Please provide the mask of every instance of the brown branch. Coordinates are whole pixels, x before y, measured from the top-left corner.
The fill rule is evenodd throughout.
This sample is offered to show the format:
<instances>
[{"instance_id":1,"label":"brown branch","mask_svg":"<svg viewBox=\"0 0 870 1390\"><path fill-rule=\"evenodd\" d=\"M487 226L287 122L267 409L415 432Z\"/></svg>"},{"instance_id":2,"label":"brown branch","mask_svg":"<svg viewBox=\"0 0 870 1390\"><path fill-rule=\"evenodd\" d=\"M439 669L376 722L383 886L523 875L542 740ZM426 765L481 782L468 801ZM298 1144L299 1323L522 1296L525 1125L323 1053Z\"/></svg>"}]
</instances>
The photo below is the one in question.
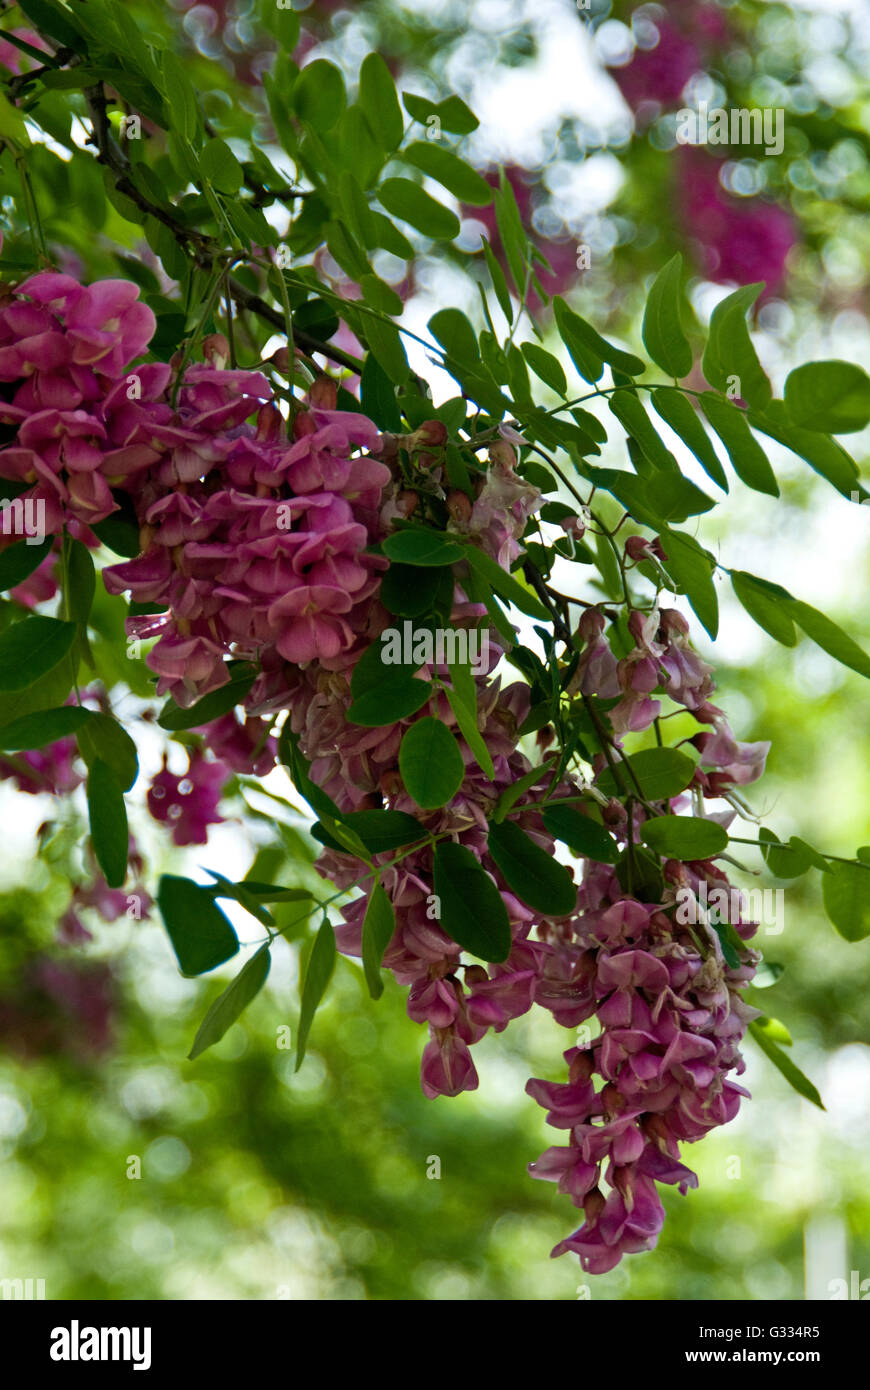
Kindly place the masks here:
<instances>
[{"instance_id":1,"label":"brown branch","mask_svg":"<svg viewBox=\"0 0 870 1390\"><path fill-rule=\"evenodd\" d=\"M198 266L210 270L225 253L211 237L186 226L168 211L155 203L138 189L129 176L130 161L114 140L107 114L108 101L102 82L84 90L93 129L91 142L97 150L96 159L113 173L117 190L132 201L142 212L153 217L168 228L184 251L193 256ZM235 303L242 309L253 313L280 332L287 331L283 314L231 276L227 278L227 288ZM323 342L303 330L296 330L294 340L309 353L317 353L355 373L362 371L363 362L339 348Z\"/></svg>"}]
</instances>

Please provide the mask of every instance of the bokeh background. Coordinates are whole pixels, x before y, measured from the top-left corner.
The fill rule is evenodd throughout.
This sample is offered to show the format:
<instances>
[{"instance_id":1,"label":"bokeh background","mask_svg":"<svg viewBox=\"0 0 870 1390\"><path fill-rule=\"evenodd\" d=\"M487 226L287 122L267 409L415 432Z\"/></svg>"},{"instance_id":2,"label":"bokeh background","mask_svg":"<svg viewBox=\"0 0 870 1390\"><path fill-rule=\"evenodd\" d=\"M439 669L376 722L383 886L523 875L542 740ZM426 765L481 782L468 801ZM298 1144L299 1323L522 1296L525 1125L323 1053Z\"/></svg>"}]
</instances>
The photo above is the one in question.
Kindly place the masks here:
<instances>
[{"instance_id":1,"label":"bokeh background","mask_svg":"<svg viewBox=\"0 0 870 1390\"><path fill-rule=\"evenodd\" d=\"M298 942L278 949L265 991L219 1045L193 1064L184 1060L199 1021L222 982L182 980L149 896L160 872L245 874L258 855L258 877L316 887L312 847L289 782L276 772L260 795L230 783L205 846L177 850L147 811L143 789L160 767L160 743L145 721L136 836L144 859L140 920L94 892L69 921L71 855L87 876L76 800L61 818L52 798L0 782L4 851L0 879L0 1278L44 1278L49 1299L827 1299L844 1279L870 1280L870 942L847 945L822 914L818 876L776 882L748 856L740 882L783 890L783 930L759 943L783 974L759 1002L789 1027L795 1059L822 1091L825 1114L799 1098L748 1042L746 1082L754 1095L735 1122L688 1152L701 1186L686 1198L665 1191L668 1219L657 1250L591 1280L570 1256L551 1262L548 1249L572 1228L571 1207L525 1171L552 1136L523 1087L529 1074L556 1078L570 1036L537 1011L479 1046L480 1091L427 1102L417 1083L423 1032L405 1017L403 994L391 981L374 1004L355 965L341 959L301 1071L294 1075ZM867 294L870 133L867 0L792 6L769 3L570 4L567 0L431 0L424 8L372 1L302 6L297 63L326 55L354 82L364 52L377 47L410 91L463 95L482 120L465 148L483 170L504 164L553 273L543 282L630 345L650 278L676 249L684 254L699 322L732 285L765 280L757 347L777 389L797 361L834 355L870 364ZM741 739L773 739L767 774L752 798L768 824L847 857L870 840L870 727L865 684L807 642L786 651L753 626L723 588L717 698ZM726 563L777 580L870 644L870 509L851 505L791 456L775 456L782 501L737 489L697 533ZM233 106L264 110L259 80L275 55L263 4L136 4L129 8L184 56L209 108L231 122ZM48 238L83 276L118 274L118 256L154 265L135 228L64 174L64 151L45 148L43 173L57 200L44 210ZM421 256L401 285L407 326L420 332L434 309L454 303L476 317L482 211L473 209L455 248ZM785 150L687 150L674 144L674 111L695 102L784 109ZM119 712L147 711L147 672L125 661ZM118 637L116 607L96 608L106 642ZM421 349L411 363L439 389L439 376ZM0 61L14 73L25 58L0 40ZM249 944L259 939L256 922L229 911ZM849 440L866 481L867 437ZM2 27L27 29L19 12L7 6ZM8 214L10 191L0 182L0 212Z\"/></svg>"}]
</instances>

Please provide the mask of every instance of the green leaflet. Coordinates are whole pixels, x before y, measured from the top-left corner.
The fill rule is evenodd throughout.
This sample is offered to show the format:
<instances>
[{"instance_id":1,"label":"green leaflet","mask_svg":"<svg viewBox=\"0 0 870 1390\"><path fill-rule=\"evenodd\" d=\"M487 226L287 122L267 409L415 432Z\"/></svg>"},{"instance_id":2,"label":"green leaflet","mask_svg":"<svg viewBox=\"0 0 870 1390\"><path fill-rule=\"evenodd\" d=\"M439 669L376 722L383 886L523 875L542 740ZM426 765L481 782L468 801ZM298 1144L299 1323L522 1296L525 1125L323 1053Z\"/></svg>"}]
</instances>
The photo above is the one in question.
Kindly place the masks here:
<instances>
[{"instance_id":1,"label":"green leaflet","mask_svg":"<svg viewBox=\"0 0 870 1390\"><path fill-rule=\"evenodd\" d=\"M680 315L682 258L678 253L669 260L656 277L648 295L642 326L643 342L654 362L671 377L680 378L688 375L693 365L692 349L683 329Z\"/></svg>"},{"instance_id":2,"label":"green leaflet","mask_svg":"<svg viewBox=\"0 0 870 1390\"><path fill-rule=\"evenodd\" d=\"M690 817L679 815L668 815L645 820L641 832L641 837L648 846L663 857L691 861L709 859L725 850L729 842L727 832L717 822L699 817Z\"/></svg>"},{"instance_id":3,"label":"green leaflet","mask_svg":"<svg viewBox=\"0 0 870 1390\"><path fill-rule=\"evenodd\" d=\"M95 855L109 887L120 888L126 878L129 837L127 818L122 788L115 771L98 757L90 767L87 782L87 799L91 840Z\"/></svg>"},{"instance_id":4,"label":"green leaflet","mask_svg":"<svg viewBox=\"0 0 870 1390\"><path fill-rule=\"evenodd\" d=\"M709 477L727 492L728 488L727 477L714 449L711 441L690 401L677 389L664 387L651 392L651 402L656 412L679 436L701 465Z\"/></svg>"},{"instance_id":5,"label":"green leaflet","mask_svg":"<svg viewBox=\"0 0 870 1390\"><path fill-rule=\"evenodd\" d=\"M870 376L856 363L834 360L805 363L793 370L786 380L784 394L786 407L792 423L800 428L834 434L858 432L870 422Z\"/></svg>"},{"instance_id":6,"label":"green leaflet","mask_svg":"<svg viewBox=\"0 0 870 1390\"><path fill-rule=\"evenodd\" d=\"M386 211L408 223L419 231L435 240L451 240L459 234L460 224L456 215L433 198L418 184L406 178L388 178L379 186L377 196Z\"/></svg>"},{"instance_id":7,"label":"green leaflet","mask_svg":"<svg viewBox=\"0 0 870 1390\"><path fill-rule=\"evenodd\" d=\"M300 1018L297 1035L296 1072L300 1068L305 1055L309 1033L318 1007L327 989L335 965L336 949L334 932L331 924L325 917L315 938L302 979Z\"/></svg>"},{"instance_id":8,"label":"green leaflet","mask_svg":"<svg viewBox=\"0 0 870 1390\"><path fill-rule=\"evenodd\" d=\"M399 750L399 768L406 790L420 808L426 810L437 809L451 801L461 785L464 775L464 763L456 740L439 718L425 715L406 731Z\"/></svg>"},{"instance_id":9,"label":"green leaflet","mask_svg":"<svg viewBox=\"0 0 870 1390\"><path fill-rule=\"evenodd\" d=\"M362 927L362 958L365 976L371 997L377 1000L384 991L380 968L384 953L395 932L396 921L394 908L380 881L376 881L371 890Z\"/></svg>"},{"instance_id":10,"label":"green leaflet","mask_svg":"<svg viewBox=\"0 0 870 1390\"><path fill-rule=\"evenodd\" d=\"M779 488L771 466L763 450L752 434L744 412L734 405L711 392L702 394L700 401L705 415L724 445L737 475L750 488L775 497L779 497Z\"/></svg>"},{"instance_id":11,"label":"green leaflet","mask_svg":"<svg viewBox=\"0 0 870 1390\"><path fill-rule=\"evenodd\" d=\"M825 1109L817 1088L777 1045L763 1028L759 1027L757 1021L749 1023L749 1031L761 1049L792 1087L799 1094L823 1110Z\"/></svg>"},{"instance_id":12,"label":"green leaflet","mask_svg":"<svg viewBox=\"0 0 870 1390\"><path fill-rule=\"evenodd\" d=\"M718 303L711 317L708 342L702 360L702 369L706 379L716 390L725 393L732 384L735 388L735 394L749 405L761 409L770 401L772 393L770 383L762 368L748 331L746 315L764 287L761 283L741 287Z\"/></svg>"},{"instance_id":13,"label":"green leaflet","mask_svg":"<svg viewBox=\"0 0 870 1390\"><path fill-rule=\"evenodd\" d=\"M563 805L556 802L544 808L542 815L545 826L552 835L563 842L577 856L615 865L619 856L618 846L604 826L579 810L576 806Z\"/></svg>"},{"instance_id":14,"label":"green leaflet","mask_svg":"<svg viewBox=\"0 0 870 1390\"><path fill-rule=\"evenodd\" d=\"M374 135L383 150L387 152L394 150L402 140L404 123L395 86L387 64L379 53L372 52L367 55L360 67L359 104Z\"/></svg>"},{"instance_id":15,"label":"green leaflet","mask_svg":"<svg viewBox=\"0 0 870 1390\"><path fill-rule=\"evenodd\" d=\"M787 591L779 586L744 572L732 571L730 577L735 594L746 611L763 630L783 645L793 647L798 642L794 624L785 607L785 603L790 597Z\"/></svg>"},{"instance_id":16,"label":"green leaflet","mask_svg":"<svg viewBox=\"0 0 870 1390\"><path fill-rule=\"evenodd\" d=\"M616 765L625 789L630 793L637 791L637 783L645 798L651 802L667 800L677 795L688 786L694 774L695 765L690 757L676 749L663 747L639 751ZM605 768L598 777L596 787L609 796L617 796L622 794L609 768Z\"/></svg>"},{"instance_id":17,"label":"green leaflet","mask_svg":"<svg viewBox=\"0 0 870 1390\"><path fill-rule=\"evenodd\" d=\"M694 611L713 640L718 634L719 611L717 591L712 578L715 568L715 559L692 536L663 527L660 532L660 539L667 557L664 567L680 591L686 594Z\"/></svg>"},{"instance_id":18,"label":"green leaflet","mask_svg":"<svg viewBox=\"0 0 870 1390\"><path fill-rule=\"evenodd\" d=\"M853 864L832 863L822 882L824 907L829 919L842 937L851 943L870 937L870 866L857 862Z\"/></svg>"},{"instance_id":19,"label":"green leaflet","mask_svg":"<svg viewBox=\"0 0 870 1390\"><path fill-rule=\"evenodd\" d=\"M493 198L493 188L479 173L451 150L433 141L415 141L400 151L402 159L439 183L463 203L480 206L491 203Z\"/></svg>"},{"instance_id":20,"label":"green leaflet","mask_svg":"<svg viewBox=\"0 0 870 1390\"><path fill-rule=\"evenodd\" d=\"M192 976L208 972L237 953L239 945L234 929L224 914L216 905L211 891L187 878L171 875L162 875L158 886L157 901L182 974Z\"/></svg>"},{"instance_id":21,"label":"green leaflet","mask_svg":"<svg viewBox=\"0 0 870 1390\"><path fill-rule=\"evenodd\" d=\"M498 963L507 959L511 946L511 931L506 907L492 878L484 871L476 857L465 847L451 841L442 841L435 847L433 885L439 910L438 921L445 932L462 947L485 961Z\"/></svg>"},{"instance_id":22,"label":"green leaflet","mask_svg":"<svg viewBox=\"0 0 870 1390\"><path fill-rule=\"evenodd\" d=\"M240 973L210 1006L195 1036L188 1060L194 1060L210 1047L218 1043L261 989L268 975L271 962L269 944L265 943L246 963Z\"/></svg>"}]
</instances>

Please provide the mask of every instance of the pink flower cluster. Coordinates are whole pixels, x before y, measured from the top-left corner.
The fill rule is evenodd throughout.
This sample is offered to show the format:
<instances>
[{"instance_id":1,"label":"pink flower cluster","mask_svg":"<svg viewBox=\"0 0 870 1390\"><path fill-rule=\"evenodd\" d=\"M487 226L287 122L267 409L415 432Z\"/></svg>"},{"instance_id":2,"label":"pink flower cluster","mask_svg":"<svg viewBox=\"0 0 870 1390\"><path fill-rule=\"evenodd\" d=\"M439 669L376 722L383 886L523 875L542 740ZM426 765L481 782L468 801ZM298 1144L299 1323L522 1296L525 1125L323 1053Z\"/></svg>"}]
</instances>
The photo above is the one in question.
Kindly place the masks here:
<instances>
[{"instance_id":1,"label":"pink flower cluster","mask_svg":"<svg viewBox=\"0 0 870 1390\"><path fill-rule=\"evenodd\" d=\"M605 619L599 608L593 607L585 611L579 622L579 636L587 642L572 681L571 689L603 698L622 697L608 715L616 733L644 731L661 713L661 701L652 699L651 692L662 689L669 698L691 710L703 721L709 708L706 697L713 691L712 668L700 658L688 642L688 623L677 610L633 611L628 618L628 629L637 644L625 658L617 660L604 634Z\"/></svg>"},{"instance_id":2,"label":"pink flower cluster","mask_svg":"<svg viewBox=\"0 0 870 1390\"><path fill-rule=\"evenodd\" d=\"M675 886L725 881L714 864L667 865L672 881L662 904L641 903L622 889L611 867L588 864L574 912L558 920L541 918L510 891L487 850L488 817L500 792L530 770L517 748L517 731L530 709L526 684L501 689L498 679L478 677L479 727L494 761L495 777L488 780L459 734L446 697L437 694L415 719L433 713L456 731L466 771L459 793L444 809L422 815L403 785L397 763L401 740L412 719L375 730L353 725L346 718L356 651L327 670L315 663L297 673L280 697L316 781L344 811L388 807L413 813L433 835L449 834L473 852L500 890L512 928L513 946L506 962L495 965L464 964L462 950L440 927L433 904L431 850L414 851L383 871L382 881L396 913L396 931L382 962L409 991L408 1014L430 1028L421 1066L423 1092L429 1097L476 1089L479 1080L470 1049L491 1029L499 1031L537 1002L569 1029L597 1014L603 1030L599 1039L565 1053L571 1067L567 1085L534 1080L529 1092L549 1108L551 1124L572 1130L569 1147L550 1149L532 1174L553 1179L586 1211L586 1225L553 1253L575 1250L590 1273L612 1268L625 1253L654 1246L664 1214L655 1183L695 1184L695 1177L679 1160L679 1147L734 1117L742 1090L728 1076L743 1069L737 1046L751 1012L736 994L753 972L755 955L744 950L737 969L726 966L717 936L702 927L703 940L671 922ZM696 738L702 757L693 784L711 797L761 774L767 745L737 745L720 712L706 702L713 687L709 670L689 645L685 620L675 612L633 615L629 626L638 646L619 662L603 636L604 616L590 609L582 629L587 645L580 662L583 693L629 695L660 688L717 730ZM518 824L551 854L555 848L535 807L549 781L544 775L520 800ZM362 868L353 855L326 850L317 863L320 872L338 887L352 887ZM344 924L335 931L340 951L359 957L366 895L343 910ZM452 619L454 626L476 621L482 612L466 602L459 587ZM391 621L374 601L360 651ZM629 834L623 807L612 802L609 822L623 842ZM577 788L566 778L556 794L576 796ZM650 662L656 679L633 679ZM754 928L739 922L736 929L746 938ZM602 1170L611 1194L601 1193ZM604 1082L596 1091L593 1072Z\"/></svg>"},{"instance_id":3,"label":"pink flower cluster","mask_svg":"<svg viewBox=\"0 0 870 1390\"><path fill-rule=\"evenodd\" d=\"M141 639L159 638L147 660L160 677L157 689L186 706L230 681L227 653L249 660L302 663L333 658L355 641L356 611L374 591L383 560L364 554L389 472L385 465L356 451L378 446L378 429L361 414L314 408L296 417L294 442L287 441L285 424L264 377L211 365L189 369L174 418L163 434L164 452L134 499L142 522L143 555L103 571L109 591L130 590L135 600L161 605L165 611L131 620L128 630ZM256 427L243 423L256 412Z\"/></svg>"},{"instance_id":4,"label":"pink flower cluster","mask_svg":"<svg viewBox=\"0 0 870 1390\"><path fill-rule=\"evenodd\" d=\"M636 47L629 61L610 70L624 97L641 123L646 123L662 109L679 105L686 83L696 74L704 70L707 64L729 40L733 31L721 6L702 0L671 0L667 15L652 20L644 13L642 24L635 24Z\"/></svg>"},{"instance_id":5,"label":"pink flower cluster","mask_svg":"<svg viewBox=\"0 0 870 1390\"><path fill-rule=\"evenodd\" d=\"M109 966L101 962L82 962L39 955L31 958L20 971L12 989L0 996L0 1041L10 1052L27 1062L49 1055L74 1056L81 1063L91 1062L104 1055L112 1047L117 1000L115 978Z\"/></svg>"},{"instance_id":6,"label":"pink flower cluster","mask_svg":"<svg viewBox=\"0 0 870 1390\"><path fill-rule=\"evenodd\" d=\"M676 888L727 881L714 864L666 865L670 881L661 903L643 903L622 889L611 867L588 863L574 911L559 919L545 919L512 894L487 849L488 820L498 795L531 769L517 747L519 729L529 711L529 687L521 682L503 690L497 677L478 676L479 728L494 761L494 778L487 779L462 738L445 695L437 694L414 718L374 730L349 723L350 681L358 657L392 620L375 599L369 604L359 646L325 668L320 662L283 676L284 688L261 681L259 695L268 707L285 706L314 780L346 811L387 807L413 813L431 834L449 835L471 850L498 887L511 923L513 946L504 964L464 964L462 950L437 923L430 848L375 859L396 914L396 931L382 962L409 991L408 1014L430 1028L421 1066L423 1092L430 1097L476 1089L479 1080L470 1049L491 1029L499 1032L536 1002L570 1029L597 1014L602 1036L565 1054L570 1064L568 1085L533 1080L529 1092L549 1108L551 1124L572 1130L569 1147L550 1149L532 1175L554 1179L586 1211L586 1225L553 1252L575 1251L591 1273L612 1268L624 1253L654 1246L664 1214L655 1183L695 1184L695 1177L680 1161L679 1147L732 1118L743 1092L728 1075L743 1070L737 1044L752 1013L736 994L753 972L756 955L745 948L736 967L727 966L717 935L703 926L697 935L671 921ZM590 608L581 622L582 653L574 689L620 702L611 712L616 731L647 727L662 709L649 692L662 692L715 729L695 737L702 758L691 785L715 798L761 774L768 745L738 745L719 710L708 703L712 673L689 644L687 622L675 611L631 614L628 628L637 645L619 660L604 635L604 613ZM403 785L397 759L403 735L414 719L434 714L455 731L466 769L460 791L444 809L422 814ZM536 808L550 781L544 775L518 802L517 823L550 854L555 848ZM352 855L327 849L318 860L318 870L336 887L352 888L363 868ZM364 894L343 910L344 923L335 930L340 951L359 957L367 898ZM637 838L644 813L638 810L630 831L622 804L611 801L605 819L621 842ZM466 601L459 569L452 625L477 623L484 611ZM499 523L509 533L514 499L507 487ZM554 795L577 795L578 787L566 777ZM749 937L754 926L737 922L739 935ZM422 676L448 674L423 668Z\"/></svg>"},{"instance_id":7,"label":"pink flower cluster","mask_svg":"<svg viewBox=\"0 0 870 1390\"><path fill-rule=\"evenodd\" d=\"M601 866L589 873L581 891L582 907L567 954L573 965L571 996L560 1020L573 1027L596 1015L601 1035L564 1053L570 1069L567 1084L530 1080L526 1091L548 1111L548 1124L570 1132L568 1145L550 1147L530 1169L532 1177L553 1181L586 1215L582 1227L555 1247L554 1256L573 1250L588 1273L602 1273L614 1267L624 1254L653 1248L666 1215L655 1184L676 1184L682 1192L698 1184L695 1175L680 1162L680 1143L692 1142L733 1118L746 1091L728 1077L744 1069L738 1046L747 1022L758 1015L736 993L752 977L755 955L745 952L739 969L728 968L712 931L699 951L698 938L660 909L623 894L612 871ZM744 938L756 930L752 923L735 927ZM610 1193L605 1197L599 1185L603 1169ZM706 866L697 865L695 879L708 876ZM596 1074L604 1084L597 1090L592 1080Z\"/></svg>"},{"instance_id":8,"label":"pink flower cluster","mask_svg":"<svg viewBox=\"0 0 870 1390\"><path fill-rule=\"evenodd\" d=\"M686 145L676 149L676 196L680 209L691 209L691 228L702 272L714 282L743 284L761 282L766 285L765 298L781 289L786 273L788 255L797 240L795 220L788 209L759 196L737 197L726 192L719 179L722 162L699 149Z\"/></svg>"},{"instance_id":9,"label":"pink flower cluster","mask_svg":"<svg viewBox=\"0 0 870 1390\"><path fill-rule=\"evenodd\" d=\"M70 276L46 270L26 280L0 304L0 382L9 383L0 406L0 421L19 426L15 440L1 451L0 466L3 476L28 485L20 498L44 510L46 533L58 534L66 523L73 534L94 543L89 528L119 508L111 492L156 460L161 449L153 433L168 409L151 406L168 379L169 369L157 366L139 368L135 386L125 378L125 367L144 352L156 326L152 310L138 302L138 287L126 281L105 280L86 287Z\"/></svg>"}]
</instances>

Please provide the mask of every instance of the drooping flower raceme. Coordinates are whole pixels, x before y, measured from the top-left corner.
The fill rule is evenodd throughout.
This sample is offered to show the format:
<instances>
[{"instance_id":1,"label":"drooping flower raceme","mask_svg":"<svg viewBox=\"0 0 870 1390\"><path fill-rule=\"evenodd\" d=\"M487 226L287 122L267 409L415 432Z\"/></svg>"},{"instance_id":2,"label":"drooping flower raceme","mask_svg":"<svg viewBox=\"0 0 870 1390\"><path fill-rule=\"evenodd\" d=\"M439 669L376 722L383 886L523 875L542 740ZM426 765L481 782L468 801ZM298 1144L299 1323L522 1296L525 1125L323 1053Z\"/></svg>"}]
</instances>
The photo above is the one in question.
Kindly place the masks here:
<instances>
[{"instance_id":1,"label":"drooping flower raceme","mask_svg":"<svg viewBox=\"0 0 870 1390\"><path fill-rule=\"evenodd\" d=\"M507 571L522 552L522 538L541 495L517 470L516 438L489 441L489 468L471 493L448 485L443 463L444 425L430 420L402 438L383 436L365 415L336 408L335 388L320 382L288 430L264 375L226 367L227 343L216 334L205 342L206 363L130 365L144 352L155 324L132 286L112 280L85 289L70 277L47 272L30 278L0 306L0 379L8 384L0 418L18 429L1 467L45 507L49 535L65 528L95 546L94 526L130 503L139 521L141 553L102 571L110 593L128 592L146 611L127 620L130 636L156 642L146 658L163 693L185 708L247 671L242 719L233 711L199 725L209 751L191 744L187 772L158 771L148 790L148 807L179 845L205 843L225 785L235 771L262 776L274 765L276 718L283 718L315 782L340 813L388 808L413 815L428 838L410 852L373 855L397 925L382 962L408 990L408 1015L429 1027L420 1074L426 1096L453 1095L479 1085L471 1048L491 1029L498 1032L537 1003L572 1031L597 1020L566 1053L568 1081L532 1080L527 1088L568 1142L548 1148L531 1175L555 1181L586 1218L553 1252L574 1251L590 1273L611 1269L624 1254L654 1246L664 1216L656 1184L695 1185L679 1148L733 1117L743 1092L733 1079L743 1068L737 1044L752 1013L738 994L753 972L752 923L736 920L727 948L705 920L690 929L675 913L679 893L727 882L714 862L667 863L652 889L607 863L586 860L568 911L547 917L512 890L489 847L491 819L503 793L525 779L509 818L540 851L557 852L539 803L583 800L584 786L574 772L533 767L518 745L531 708L528 683L505 684L496 669L507 642L490 624L466 560L454 566L450 627L488 629L490 664L474 677L478 730L493 764L485 772L463 734L447 692L454 676L435 656L415 674L433 682L427 703L408 717L375 728L352 721L352 681L360 659L394 620L379 594L388 563L377 543L436 499L448 530ZM762 773L767 745L738 745L721 710L710 704L712 673L693 648L681 613L656 607L627 614L628 649L611 647L606 605L585 607L575 639L579 654L564 695L606 707L611 747L620 752L624 734L649 729L667 698L709 728L694 738L699 760L688 791L701 798L727 797ZM510 924L510 951L497 965L471 962L440 923L433 887L433 845L446 839L464 846L495 884ZM433 715L453 733L462 758L462 783L446 805L421 811L404 783L399 753L408 728ZM630 807L597 791L601 820L630 861L652 807L640 797ZM341 890L363 883L368 866L342 848L327 848L318 861L319 872ZM368 891L345 907L335 934L340 951L360 957ZM57 745L53 767L16 763L18 780L67 785L78 776ZM627 559L664 557L660 543L631 538ZM606 758L596 752L591 769L600 781ZM679 797L659 806L680 810Z\"/></svg>"}]
</instances>

